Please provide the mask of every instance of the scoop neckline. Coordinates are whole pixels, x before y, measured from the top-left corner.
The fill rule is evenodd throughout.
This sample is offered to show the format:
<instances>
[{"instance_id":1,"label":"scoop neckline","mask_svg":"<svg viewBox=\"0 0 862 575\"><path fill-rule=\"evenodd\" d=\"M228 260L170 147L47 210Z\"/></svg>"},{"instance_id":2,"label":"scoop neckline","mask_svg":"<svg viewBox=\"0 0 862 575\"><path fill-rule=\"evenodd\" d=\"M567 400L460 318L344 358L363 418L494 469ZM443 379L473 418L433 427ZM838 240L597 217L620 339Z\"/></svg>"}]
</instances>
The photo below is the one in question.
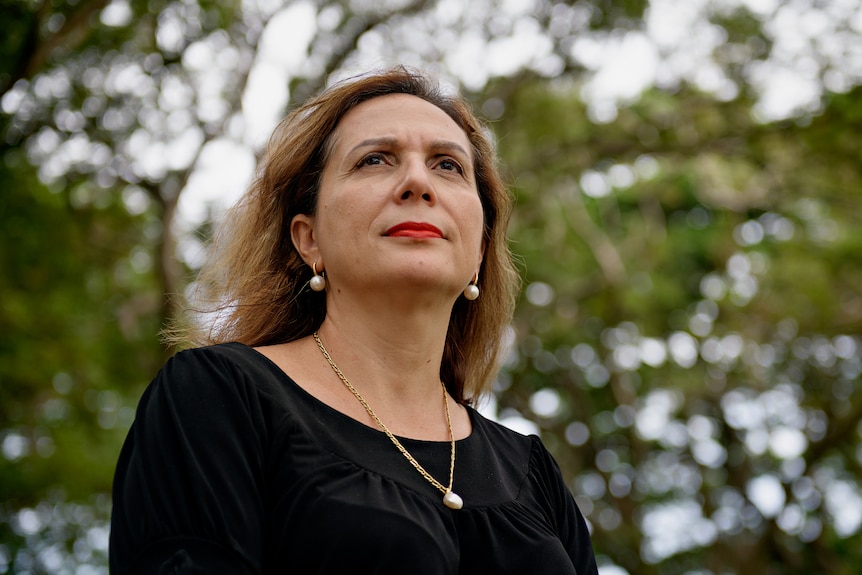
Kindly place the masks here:
<instances>
[{"instance_id":1,"label":"scoop neckline","mask_svg":"<svg viewBox=\"0 0 862 575\"><path fill-rule=\"evenodd\" d=\"M362 430L366 430L377 436L387 436L379 427L374 427L356 419L326 403L309 392L295 381L292 377L267 356L255 348L241 342L232 342L232 343L247 349L263 360L266 366L295 390L304 400L325 411L332 414L347 424ZM467 411L471 424L471 429L469 434L463 438L455 440L456 445L466 445L475 435L477 422L476 411L471 406L461 404ZM420 439L393 434L400 442L409 443L416 445L424 444L431 445L452 445L450 440L440 441Z\"/></svg>"}]
</instances>

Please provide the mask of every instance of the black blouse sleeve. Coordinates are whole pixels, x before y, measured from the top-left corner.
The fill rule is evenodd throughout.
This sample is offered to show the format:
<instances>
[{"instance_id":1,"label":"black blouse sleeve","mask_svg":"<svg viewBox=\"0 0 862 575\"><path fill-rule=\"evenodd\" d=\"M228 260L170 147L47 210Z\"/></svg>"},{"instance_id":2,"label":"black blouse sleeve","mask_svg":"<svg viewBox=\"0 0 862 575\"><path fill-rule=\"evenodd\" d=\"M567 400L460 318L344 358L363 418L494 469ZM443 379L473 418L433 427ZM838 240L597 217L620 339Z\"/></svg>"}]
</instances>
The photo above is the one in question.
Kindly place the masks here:
<instances>
[{"instance_id":1,"label":"black blouse sleeve","mask_svg":"<svg viewBox=\"0 0 862 575\"><path fill-rule=\"evenodd\" d=\"M134 422L121 453L114 480L110 556L111 574L190 573L213 573L232 574L260 572L264 516L264 476L266 433L264 411L258 394L223 350L204 348L179 353L167 362L141 399Z\"/></svg>"},{"instance_id":2,"label":"black blouse sleeve","mask_svg":"<svg viewBox=\"0 0 862 575\"><path fill-rule=\"evenodd\" d=\"M552 515L551 520L556 527L558 535L566 549L578 575L599 575L587 524L563 478L559 466L537 436L533 436L534 448L539 453L533 459L531 471L538 476L538 481L544 485L545 502Z\"/></svg>"}]
</instances>

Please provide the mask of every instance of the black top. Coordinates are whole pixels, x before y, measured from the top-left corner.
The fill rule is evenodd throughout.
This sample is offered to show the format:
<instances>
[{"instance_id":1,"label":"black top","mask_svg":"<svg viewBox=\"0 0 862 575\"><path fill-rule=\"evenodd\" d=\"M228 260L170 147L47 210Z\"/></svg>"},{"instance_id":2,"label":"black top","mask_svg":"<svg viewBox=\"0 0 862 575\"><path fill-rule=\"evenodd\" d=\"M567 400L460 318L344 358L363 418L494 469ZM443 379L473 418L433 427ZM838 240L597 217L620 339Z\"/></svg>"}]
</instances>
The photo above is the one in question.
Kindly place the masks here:
<instances>
[{"instance_id":1,"label":"black top","mask_svg":"<svg viewBox=\"0 0 862 575\"><path fill-rule=\"evenodd\" d=\"M122 451L115 476L110 551L111 573L396 574L598 574L586 525L553 460L536 436L524 436L488 420L470 408L472 434L456 444L454 491L464 498L464 509L451 511L442 504L442 493L425 480L382 433L331 408L306 392L261 354L243 344L231 343L181 352L169 360L142 397L135 420ZM400 439L409 452L437 479L447 484L451 443Z\"/></svg>"}]
</instances>

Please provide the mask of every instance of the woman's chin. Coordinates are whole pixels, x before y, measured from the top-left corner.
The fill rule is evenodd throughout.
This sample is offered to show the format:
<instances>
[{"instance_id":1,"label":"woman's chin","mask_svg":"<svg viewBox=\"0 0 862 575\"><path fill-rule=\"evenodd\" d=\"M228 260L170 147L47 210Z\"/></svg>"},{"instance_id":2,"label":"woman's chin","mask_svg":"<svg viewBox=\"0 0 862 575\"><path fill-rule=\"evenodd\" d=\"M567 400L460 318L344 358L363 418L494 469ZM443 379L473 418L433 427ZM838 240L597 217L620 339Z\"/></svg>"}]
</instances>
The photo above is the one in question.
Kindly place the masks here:
<instances>
[{"instance_id":1,"label":"woman's chin","mask_svg":"<svg viewBox=\"0 0 862 575\"><path fill-rule=\"evenodd\" d=\"M393 297L403 294L415 299L426 296L430 299L447 301L456 299L466 285L458 285L449 278L445 278L440 274L426 273L404 273L392 276L387 281L378 284L376 289Z\"/></svg>"}]
</instances>

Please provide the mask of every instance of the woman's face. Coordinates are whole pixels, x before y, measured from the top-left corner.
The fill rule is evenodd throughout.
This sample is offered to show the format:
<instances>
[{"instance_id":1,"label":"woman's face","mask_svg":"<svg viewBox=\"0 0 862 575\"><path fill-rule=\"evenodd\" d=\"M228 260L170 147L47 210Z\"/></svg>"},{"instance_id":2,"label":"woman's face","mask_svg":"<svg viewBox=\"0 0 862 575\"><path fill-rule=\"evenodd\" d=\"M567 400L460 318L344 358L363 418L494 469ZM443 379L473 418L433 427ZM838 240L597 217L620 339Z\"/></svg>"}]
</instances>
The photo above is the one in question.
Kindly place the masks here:
<instances>
[{"instance_id":1,"label":"woman's face","mask_svg":"<svg viewBox=\"0 0 862 575\"><path fill-rule=\"evenodd\" d=\"M328 161L323 171L315 215L294 217L292 229L295 244L308 262L326 269L330 290L378 290L390 286L420 290L427 289L454 299L479 269L483 248L483 212L476 185L471 145L463 130L441 109L415 96L394 94L375 98L358 105L343 117L334 132Z\"/></svg>"}]
</instances>

